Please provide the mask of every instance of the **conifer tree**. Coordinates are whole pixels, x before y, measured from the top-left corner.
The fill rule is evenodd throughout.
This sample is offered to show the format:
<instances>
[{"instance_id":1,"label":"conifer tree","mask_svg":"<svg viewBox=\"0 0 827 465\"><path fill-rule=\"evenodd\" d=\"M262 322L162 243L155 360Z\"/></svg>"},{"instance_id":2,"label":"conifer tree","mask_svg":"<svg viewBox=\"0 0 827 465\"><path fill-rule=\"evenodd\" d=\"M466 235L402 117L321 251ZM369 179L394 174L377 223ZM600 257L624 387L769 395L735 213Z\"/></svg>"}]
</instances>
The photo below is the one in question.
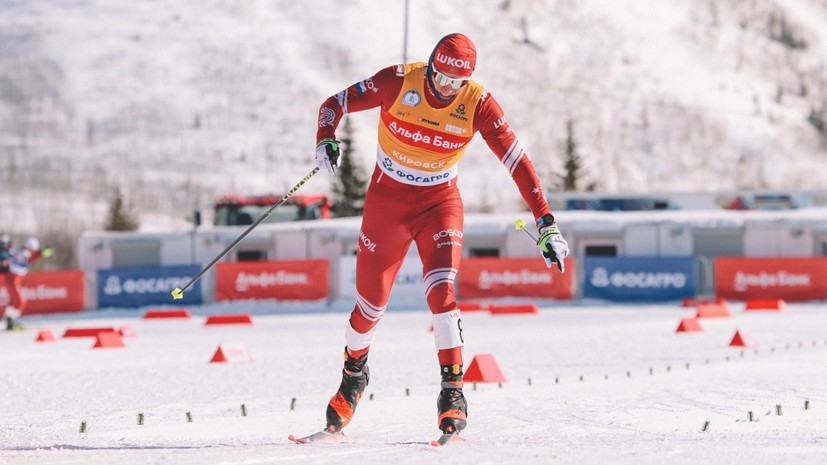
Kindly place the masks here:
<instances>
[{"instance_id":1,"label":"conifer tree","mask_svg":"<svg viewBox=\"0 0 827 465\"><path fill-rule=\"evenodd\" d=\"M353 138L353 133L349 118L345 117L342 125L341 152L337 170L338 175L334 179L332 188L333 202L331 209L336 217L360 216L363 212L367 186L367 177L362 167L354 162L352 154L354 153Z\"/></svg>"},{"instance_id":2,"label":"conifer tree","mask_svg":"<svg viewBox=\"0 0 827 465\"><path fill-rule=\"evenodd\" d=\"M566 120L566 140L564 145L565 159L564 169L565 173L560 176L562 190L567 191L578 191L578 184L582 176L582 159L577 150L577 144L574 133L574 121L570 120ZM584 190L593 191L596 186L593 182Z\"/></svg>"},{"instance_id":3,"label":"conifer tree","mask_svg":"<svg viewBox=\"0 0 827 465\"><path fill-rule=\"evenodd\" d=\"M124 204L124 200L121 191L119 187L115 187L108 213L108 217L104 229L108 231L136 231L139 227L139 222Z\"/></svg>"}]
</instances>

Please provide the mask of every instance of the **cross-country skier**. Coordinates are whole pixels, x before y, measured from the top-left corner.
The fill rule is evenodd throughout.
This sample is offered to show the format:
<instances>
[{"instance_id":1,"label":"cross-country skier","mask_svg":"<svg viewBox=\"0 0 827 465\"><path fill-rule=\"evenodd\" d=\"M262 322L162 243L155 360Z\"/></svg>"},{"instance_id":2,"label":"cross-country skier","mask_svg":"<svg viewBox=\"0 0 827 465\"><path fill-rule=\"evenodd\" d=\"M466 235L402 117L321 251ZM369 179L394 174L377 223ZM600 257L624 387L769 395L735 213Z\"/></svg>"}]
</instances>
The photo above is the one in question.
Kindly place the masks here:
<instances>
[{"instance_id":1,"label":"cross-country skier","mask_svg":"<svg viewBox=\"0 0 827 465\"><path fill-rule=\"evenodd\" d=\"M483 86L470 79L476 63L476 46L463 34L454 33L439 39L428 61L390 66L326 99L319 109L316 159L318 166L333 177L340 151L335 132L343 115L380 107L377 162L367 191L357 253L356 282L357 299L346 329L345 359L341 385L327 406L327 432L338 432L349 423L359 400L369 381L367 357L377 326L385 312L392 285L411 243L415 241L422 262L427 303L433 315L434 334L442 381L438 401L438 427L445 434L456 434L466 426L467 404L463 394L463 338L460 314L454 295L454 280L459 268L463 241L463 206L457 186L458 164L474 134L478 132L511 175L536 220L540 235L539 246L548 266L556 263L562 273L569 248L557 226L532 163L509 125L499 104Z\"/></svg>"},{"instance_id":2,"label":"cross-country skier","mask_svg":"<svg viewBox=\"0 0 827 465\"><path fill-rule=\"evenodd\" d=\"M15 247L10 236L3 233L0 237L0 282L5 288L8 298L8 303L3 310L3 317L6 322L6 329L11 330L23 328L14 321L23 314L27 302L22 290L22 279L28 272L29 266L42 257L48 257L52 255L52 249L48 247L41 248L38 238L31 237L26 240L23 247Z\"/></svg>"}]
</instances>

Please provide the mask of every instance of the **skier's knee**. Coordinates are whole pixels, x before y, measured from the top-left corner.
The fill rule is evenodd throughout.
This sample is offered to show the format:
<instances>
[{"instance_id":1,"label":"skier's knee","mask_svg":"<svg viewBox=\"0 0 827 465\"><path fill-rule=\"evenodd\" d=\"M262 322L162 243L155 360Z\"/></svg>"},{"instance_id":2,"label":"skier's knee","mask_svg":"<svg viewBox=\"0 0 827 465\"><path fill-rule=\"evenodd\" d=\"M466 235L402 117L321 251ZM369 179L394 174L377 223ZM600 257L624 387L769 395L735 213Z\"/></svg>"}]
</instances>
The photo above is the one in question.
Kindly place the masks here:
<instances>
[{"instance_id":1,"label":"skier's knee","mask_svg":"<svg viewBox=\"0 0 827 465\"><path fill-rule=\"evenodd\" d=\"M457 305L453 291L453 286L449 286L446 284L440 284L431 289L427 296L427 301L429 308L433 314L440 314L452 311L456 309Z\"/></svg>"}]
</instances>

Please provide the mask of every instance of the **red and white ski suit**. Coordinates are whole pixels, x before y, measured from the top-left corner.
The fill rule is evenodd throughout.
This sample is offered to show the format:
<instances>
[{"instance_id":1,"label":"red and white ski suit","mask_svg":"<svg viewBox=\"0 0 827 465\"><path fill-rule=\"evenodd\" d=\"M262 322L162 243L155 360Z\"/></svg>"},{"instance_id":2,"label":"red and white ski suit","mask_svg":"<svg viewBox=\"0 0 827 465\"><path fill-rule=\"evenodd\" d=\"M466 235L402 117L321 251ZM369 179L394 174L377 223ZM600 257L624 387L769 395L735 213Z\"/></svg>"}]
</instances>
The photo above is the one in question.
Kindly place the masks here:
<instances>
[{"instance_id":1,"label":"red and white ski suit","mask_svg":"<svg viewBox=\"0 0 827 465\"><path fill-rule=\"evenodd\" d=\"M463 204L455 182L458 164L474 134L478 132L511 175L536 219L551 212L532 164L509 125L497 100L480 85L471 79L449 103L440 102L427 82L425 62L387 67L369 78L356 83L325 101L319 111L317 142L325 138L335 139L335 131L343 114L380 107L380 118L378 132L377 163L367 192L357 254L356 277L357 301L346 332L347 347L352 356L357 357L367 352L372 341L376 326L384 314L394 280L413 240L422 261L427 303L434 316L434 330L440 365L462 364L462 339L460 317L454 294L454 282L460 263L463 240Z\"/></svg>"},{"instance_id":2,"label":"red and white ski suit","mask_svg":"<svg viewBox=\"0 0 827 465\"><path fill-rule=\"evenodd\" d=\"M11 307L23 314L26 308L27 300L22 290L22 280L28 273L29 266L33 264L42 257L42 253L40 250L36 251L30 251L20 247L12 247L8 249L0 251L0 286L5 288L5 292L8 297L8 301L4 304L0 304L0 317L4 316L7 307Z\"/></svg>"}]
</instances>

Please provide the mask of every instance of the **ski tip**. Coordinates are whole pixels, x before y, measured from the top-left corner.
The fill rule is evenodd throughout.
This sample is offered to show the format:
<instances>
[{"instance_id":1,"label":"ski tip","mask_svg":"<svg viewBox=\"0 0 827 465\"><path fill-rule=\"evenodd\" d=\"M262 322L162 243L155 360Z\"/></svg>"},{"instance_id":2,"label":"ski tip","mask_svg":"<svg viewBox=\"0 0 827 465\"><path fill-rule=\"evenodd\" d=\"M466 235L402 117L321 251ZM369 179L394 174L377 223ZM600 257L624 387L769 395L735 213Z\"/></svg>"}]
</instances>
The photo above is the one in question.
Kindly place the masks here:
<instances>
[{"instance_id":1,"label":"ski tip","mask_svg":"<svg viewBox=\"0 0 827 465\"><path fill-rule=\"evenodd\" d=\"M291 442L298 444L325 444L344 443L348 442L347 437L340 431L332 432L325 430L320 431L305 437L297 437L291 434L288 438Z\"/></svg>"}]
</instances>

